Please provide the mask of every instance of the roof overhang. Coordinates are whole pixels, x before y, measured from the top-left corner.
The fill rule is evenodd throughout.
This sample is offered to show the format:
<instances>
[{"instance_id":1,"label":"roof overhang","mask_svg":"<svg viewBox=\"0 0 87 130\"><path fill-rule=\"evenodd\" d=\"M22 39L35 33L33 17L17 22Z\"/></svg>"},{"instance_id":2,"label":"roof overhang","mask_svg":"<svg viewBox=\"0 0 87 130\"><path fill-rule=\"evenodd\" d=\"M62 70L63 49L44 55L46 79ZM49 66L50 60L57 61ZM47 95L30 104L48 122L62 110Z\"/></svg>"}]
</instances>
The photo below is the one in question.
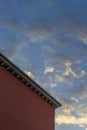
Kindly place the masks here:
<instances>
[{"instance_id":1,"label":"roof overhang","mask_svg":"<svg viewBox=\"0 0 87 130\"><path fill-rule=\"evenodd\" d=\"M39 86L41 85L39 85L33 80L28 76L21 70L15 65L6 57L2 54L0 52L0 66L4 67L4 68L17 78L23 83L31 89L42 98L51 105L55 108L59 107L62 105L60 103L49 94L43 89Z\"/></svg>"}]
</instances>

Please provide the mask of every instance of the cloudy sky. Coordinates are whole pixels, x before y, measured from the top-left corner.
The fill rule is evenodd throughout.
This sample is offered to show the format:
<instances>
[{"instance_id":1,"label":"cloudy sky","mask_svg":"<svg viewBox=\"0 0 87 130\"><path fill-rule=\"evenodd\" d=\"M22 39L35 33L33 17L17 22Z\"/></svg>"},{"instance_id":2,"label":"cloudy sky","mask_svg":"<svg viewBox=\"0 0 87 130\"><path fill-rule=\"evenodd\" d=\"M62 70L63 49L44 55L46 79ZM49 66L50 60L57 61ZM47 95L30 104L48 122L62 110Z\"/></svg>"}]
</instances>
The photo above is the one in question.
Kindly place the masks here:
<instances>
[{"instance_id":1,"label":"cloudy sky","mask_svg":"<svg viewBox=\"0 0 87 130\"><path fill-rule=\"evenodd\" d=\"M56 110L55 122L56 124L55 130L65 130L69 129L74 130L87 130L87 0L0 0L0 51L19 67L27 74L31 77L47 91L55 97L59 101L62 103L62 107Z\"/></svg>"}]
</instances>

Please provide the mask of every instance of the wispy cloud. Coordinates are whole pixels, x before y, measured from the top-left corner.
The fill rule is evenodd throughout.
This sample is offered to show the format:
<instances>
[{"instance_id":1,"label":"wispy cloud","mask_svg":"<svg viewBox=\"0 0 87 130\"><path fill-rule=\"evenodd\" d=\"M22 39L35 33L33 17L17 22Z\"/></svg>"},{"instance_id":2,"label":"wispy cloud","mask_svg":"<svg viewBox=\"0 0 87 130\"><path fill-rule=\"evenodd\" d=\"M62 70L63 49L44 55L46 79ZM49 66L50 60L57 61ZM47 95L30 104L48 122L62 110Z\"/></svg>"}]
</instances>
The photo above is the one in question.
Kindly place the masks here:
<instances>
[{"instance_id":1,"label":"wispy cloud","mask_svg":"<svg viewBox=\"0 0 87 130\"><path fill-rule=\"evenodd\" d=\"M53 38L54 40L53 39L54 43L56 41L55 34L60 33L60 30L69 35L72 34L76 35L76 37L77 37L84 42L86 38L86 27L87 25L85 21L86 20L85 17L79 16L79 12L75 13L74 10L72 12L72 8L71 3L75 6L76 5L78 4L79 6L79 2L76 2L75 0L72 2L70 3L68 0L66 3L68 2L71 7L71 9L68 14L67 11L67 9L63 9L62 4L60 0L59 1L55 1L55 5L56 4L59 6L55 8L55 10L52 11L52 9L54 9L54 6L53 1L47 2L49 1L43 1L38 0L37 2L31 2L29 1L21 2L21 6L19 6L19 2L15 1L13 5L11 1L9 1L10 6L15 7L20 8L20 10L21 11L17 10L19 14L21 13L20 11L26 16L30 15L30 19L27 19L26 25L23 25L23 23L17 21L20 21L17 15L16 19L18 20L13 19L12 20L10 15L9 18L9 23L7 22L9 26L13 27L13 29L20 30L21 30L22 33L32 40L32 42L33 42L46 39ZM46 8L47 11L46 11L42 8L41 9L37 3L41 4L41 6L45 8ZM64 40L59 38L58 42L60 45L60 41L62 43L64 43ZM23 10L24 7L31 9L31 15L30 12L29 14L30 10ZM85 14L85 11L81 12L84 14ZM14 15L14 11L12 9L13 13ZM84 3L87 4L87 2ZM4 14L3 18L5 16ZM61 10L60 8L61 5ZM49 9L47 8L50 7ZM76 11L76 9L74 6L75 9ZM13 8L15 9L17 8Z\"/></svg>"},{"instance_id":2,"label":"wispy cloud","mask_svg":"<svg viewBox=\"0 0 87 130\"><path fill-rule=\"evenodd\" d=\"M55 74L56 81L59 82L64 83L71 84L73 79L71 78L73 77L61 74Z\"/></svg>"},{"instance_id":3,"label":"wispy cloud","mask_svg":"<svg viewBox=\"0 0 87 130\"><path fill-rule=\"evenodd\" d=\"M44 71L44 74L51 73L56 69L53 67L46 67Z\"/></svg>"},{"instance_id":4,"label":"wispy cloud","mask_svg":"<svg viewBox=\"0 0 87 130\"><path fill-rule=\"evenodd\" d=\"M63 75L68 76L68 75L72 75L73 77L77 77L77 74L73 71L71 67L71 63L70 62L66 62L65 65L66 69Z\"/></svg>"},{"instance_id":5,"label":"wispy cloud","mask_svg":"<svg viewBox=\"0 0 87 130\"><path fill-rule=\"evenodd\" d=\"M87 104L82 104L78 105L78 107L76 109L77 116L78 114L81 118L81 116L87 117Z\"/></svg>"},{"instance_id":6,"label":"wispy cloud","mask_svg":"<svg viewBox=\"0 0 87 130\"><path fill-rule=\"evenodd\" d=\"M73 97L71 97L72 100L78 103L79 103L79 100L77 98Z\"/></svg>"},{"instance_id":7,"label":"wispy cloud","mask_svg":"<svg viewBox=\"0 0 87 130\"><path fill-rule=\"evenodd\" d=\"M83 100L82 101L87 99L87 85L86 87L87 81L86 83L87 79L85 79L81 81L80 80L78 84L78 81L76 85L73 84L71 88L68 89L68 94L72 95L73 93L74 96L79 98L79 100Z\"/></svg>"},{"instance_id":8,"label":"wispy cloud","mask_svg":"<svg viewBox=\"0 0 87 130\"><path fill-rule=\"evenodd\" d=\"M60 54L55 55L57 54L53 55L53 57L49 58L46 63L48 64L51 63L51 64L54 63L58 64L55 68L55 73L56 71L55 76L56 80L59 82L72 83L74 79L78 79L83 77L87 75L86 74L85 70L83 70L78 66L81 64L81 60L77 59L75 59L72 57L70 57L66 55ZM61 65L61 68L59 68L60 67ZM57 67L58 65L58 68Z\"/></svg>"}]
</instances>

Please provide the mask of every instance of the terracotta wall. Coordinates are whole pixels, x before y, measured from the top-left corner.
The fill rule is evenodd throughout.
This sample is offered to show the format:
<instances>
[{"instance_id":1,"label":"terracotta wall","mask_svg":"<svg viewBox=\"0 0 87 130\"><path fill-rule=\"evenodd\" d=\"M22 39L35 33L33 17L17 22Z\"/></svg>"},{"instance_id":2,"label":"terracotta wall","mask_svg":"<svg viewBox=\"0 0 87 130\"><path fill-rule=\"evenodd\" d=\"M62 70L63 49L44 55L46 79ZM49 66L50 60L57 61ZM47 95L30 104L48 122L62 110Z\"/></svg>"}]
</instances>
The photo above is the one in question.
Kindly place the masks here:
<instances>
[{"instance_id":1,"label":"terracotta wall","mask_svg":"<svg viewBox=\"0 0 87 130\"><path fill-rule=\"evenodd\" d=\"M2 67L0 67L0 130L54 130L54 108L40 97L29 88L22 83L16 78Z\"/></svg>"}]
</instances>

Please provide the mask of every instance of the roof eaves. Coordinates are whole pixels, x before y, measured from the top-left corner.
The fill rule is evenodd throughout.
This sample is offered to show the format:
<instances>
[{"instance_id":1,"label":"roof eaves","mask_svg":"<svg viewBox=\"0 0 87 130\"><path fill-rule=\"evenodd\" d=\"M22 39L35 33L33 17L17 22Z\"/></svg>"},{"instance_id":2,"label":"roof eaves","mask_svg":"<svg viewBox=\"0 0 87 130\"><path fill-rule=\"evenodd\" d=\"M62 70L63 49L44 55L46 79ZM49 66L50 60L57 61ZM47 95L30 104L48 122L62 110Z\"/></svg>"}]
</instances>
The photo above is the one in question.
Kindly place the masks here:
<instances>
[{"instance_id":1,"label":"roof eaves","mask_svg":"<svg viewBox=\"0 0 87 130\"><path fill-rule=\"evenodd\" d=\"M59 107L62 105L60 103L49 94L43 89L39 86L41 85L39 85L33 80L28 76L21 70L15 65L7 58L2 54L0 52L0 65L4 67L5 68L10 72L17 78L22 82L29 87L36 93L40 96L46 101L50 104L55 108Z\"/></svg>"}]
</instances>

